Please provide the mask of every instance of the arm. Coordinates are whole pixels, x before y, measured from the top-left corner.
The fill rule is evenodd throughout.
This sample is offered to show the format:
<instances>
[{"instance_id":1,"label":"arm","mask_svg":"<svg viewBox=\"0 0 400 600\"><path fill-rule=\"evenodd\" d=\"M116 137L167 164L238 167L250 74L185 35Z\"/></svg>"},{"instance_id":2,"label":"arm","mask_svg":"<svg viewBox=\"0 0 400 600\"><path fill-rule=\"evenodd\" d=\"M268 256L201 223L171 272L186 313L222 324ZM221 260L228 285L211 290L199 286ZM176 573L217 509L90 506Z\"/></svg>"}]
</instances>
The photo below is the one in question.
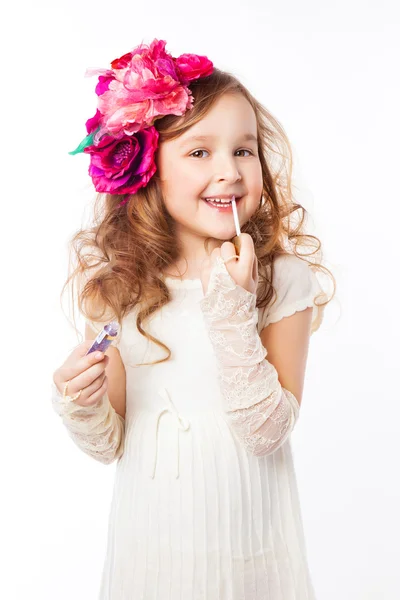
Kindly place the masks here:
<instances>
[{"instance_id":1,"label":"arm","mask_svg":"<svg viewBox=\"0 0 400 600\"><path fill-rule=\"evenodd\" d=\"M287 440L299 416L299 404L293 392L281 385L276 368L266 358L267 352L257 331L258 319L258 310L256 306L256 296L236 284L228 272L221 258L218 258L210 278L210 282L207 293L200 303L209 331L210 339L214 349L218 365L223 402L227 419L237 437L244 445L249 452L257 456L271 454ZM285 349L283 340L280 346L275 346L275 361L284 367L284 379L297 394L302 390L309 335L308 328L312 312L307 310L286 320L281 326L289 330L289 321L295 319L299 326L286 336L286 341L296 344L297 350L292 350L287 359L282 358ZM265 329L261 334L263 338L268 337Z\"/></svg>"},{"instance_id":2,"label":"arm","mask_svg":"<svg viewBox=\"0 0 400 600\"><path fill-rule=\"evenodd\" d=\"M57 414L61 417L70 437L81 450L98 461L108 465L122 455L124 450L124 433L125 421L115 410L109 400L107 393L103 395L97 403L91 406L81 406L73 402L66 402L53 381L52 386L52 405Z\"/></svg>"},{"instance_id":3,"label":"arm","mask_svg":"<svg viewBox=\"0 0 400 600\"><path fill-rule=\"evenodd\" d=\"M312 315L312 308L309 307L304 309L300 308L299 311L274 323L271 323L260 332L260 338L263 345L267 350L268 361L275 367L278 373L280 383L286 390L290 390L296 398L300 407L302 401L304 382L309 346Z\"/></svg>"}]
</instances>

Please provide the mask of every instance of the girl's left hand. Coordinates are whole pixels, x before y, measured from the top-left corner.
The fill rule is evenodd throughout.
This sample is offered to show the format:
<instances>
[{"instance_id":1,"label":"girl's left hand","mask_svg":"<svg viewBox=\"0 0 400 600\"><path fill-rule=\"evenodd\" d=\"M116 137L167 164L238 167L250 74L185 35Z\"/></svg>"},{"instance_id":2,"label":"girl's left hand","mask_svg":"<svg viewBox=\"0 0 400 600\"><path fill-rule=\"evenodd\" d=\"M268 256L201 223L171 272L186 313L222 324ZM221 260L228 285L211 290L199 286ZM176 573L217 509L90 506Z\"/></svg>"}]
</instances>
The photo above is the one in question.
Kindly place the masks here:
<instances>
[{"instance_id":1,"label":"girl's left hand","mask_svg":"<svg viewBox=\"0 0 400 600\"><path fill-rule=\"evenodd\" d=\"M252 237L246 233L240 233L240 240L241 248L239 258L228 261L225 266L230 275L237 284L251 293L256 293L258 285L258 264ZM200 276L204 294L207 293L210 275L215 263L216 257L220 256L224 260L236 255L236 250L233 242L225 242L219 247L214 249L209 257L204 262Z\"/></svg>"}]
</instances>

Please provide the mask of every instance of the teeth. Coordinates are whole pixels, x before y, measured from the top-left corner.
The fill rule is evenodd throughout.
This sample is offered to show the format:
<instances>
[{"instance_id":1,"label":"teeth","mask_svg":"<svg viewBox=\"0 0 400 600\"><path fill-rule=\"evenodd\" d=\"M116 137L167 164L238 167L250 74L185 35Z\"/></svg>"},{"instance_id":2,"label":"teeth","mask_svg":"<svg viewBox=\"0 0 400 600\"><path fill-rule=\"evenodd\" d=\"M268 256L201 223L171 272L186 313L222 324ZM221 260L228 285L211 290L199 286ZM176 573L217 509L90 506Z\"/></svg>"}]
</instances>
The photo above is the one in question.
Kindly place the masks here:
<instances>
[{"instance_id":1,"label":"teeth","mask_svg":"<svg viewBox=\"0 0 400 600\"><path fill-rule=\"evenodd\" d=\"M231 200L227 200L216 198L214 199L206 199L206 201L211 202L218 202L228 204L232 203L231 202Z\"/></svg>"}]
</instances>

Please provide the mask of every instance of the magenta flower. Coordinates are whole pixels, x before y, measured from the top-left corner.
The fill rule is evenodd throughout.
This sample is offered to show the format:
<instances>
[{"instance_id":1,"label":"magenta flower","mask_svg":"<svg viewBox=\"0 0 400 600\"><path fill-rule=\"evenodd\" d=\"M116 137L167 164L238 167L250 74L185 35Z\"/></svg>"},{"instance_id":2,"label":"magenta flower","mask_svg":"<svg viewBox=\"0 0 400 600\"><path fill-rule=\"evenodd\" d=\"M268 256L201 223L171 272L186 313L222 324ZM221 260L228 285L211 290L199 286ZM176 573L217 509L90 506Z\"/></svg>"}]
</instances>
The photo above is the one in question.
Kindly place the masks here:
<instances>
[{"instance_id":1,"label":"magenta flower","mask_svg":"<svg viewBox=\"0 0 400 600\"><path fill-rule=\"evenodd\" d=\"M157 169L154 158L157 147L159 134L153 126L142 130L131 136L121 135L116 138L109 135L104 136L97 145L91 145L84 148L84 152L90 154L89 174L92 178L95 188L99 192L114 194L133 194L146 185Z\"/></svg>"}]
</instances>

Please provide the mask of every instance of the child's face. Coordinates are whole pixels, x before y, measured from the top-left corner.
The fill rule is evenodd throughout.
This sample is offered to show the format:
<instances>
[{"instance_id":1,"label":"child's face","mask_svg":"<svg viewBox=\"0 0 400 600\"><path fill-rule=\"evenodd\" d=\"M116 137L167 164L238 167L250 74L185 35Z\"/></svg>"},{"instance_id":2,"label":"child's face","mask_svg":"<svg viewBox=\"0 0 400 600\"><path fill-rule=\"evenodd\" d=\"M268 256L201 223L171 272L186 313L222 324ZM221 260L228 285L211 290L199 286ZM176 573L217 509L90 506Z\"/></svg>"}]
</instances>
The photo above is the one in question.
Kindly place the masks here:
<instances>
[{"instance_id":1,"label":"child's face","mask_svg":"<svg viewBox=\"0 0 400 600\"><path fill-rule=\"evenodd\" d=\"M231 239L236 233L232 210L217 210L201 198L226 194L242 197L237 204L240 225L245 224L258 208L262 193L262 171L258 155L256 118L253 109L247 100L240 94L226 94L219 99L207 115L178 138L160 144L157 157L157 163L163 193L167 210L177 224L177 230L186 240L190 238L197 241L202 238L213 237L222 240ZM188 140L193 136L211 136L203 140ZM255 140L246 139L246 134L252 134Z\"/></svg>"}]
</instances>

